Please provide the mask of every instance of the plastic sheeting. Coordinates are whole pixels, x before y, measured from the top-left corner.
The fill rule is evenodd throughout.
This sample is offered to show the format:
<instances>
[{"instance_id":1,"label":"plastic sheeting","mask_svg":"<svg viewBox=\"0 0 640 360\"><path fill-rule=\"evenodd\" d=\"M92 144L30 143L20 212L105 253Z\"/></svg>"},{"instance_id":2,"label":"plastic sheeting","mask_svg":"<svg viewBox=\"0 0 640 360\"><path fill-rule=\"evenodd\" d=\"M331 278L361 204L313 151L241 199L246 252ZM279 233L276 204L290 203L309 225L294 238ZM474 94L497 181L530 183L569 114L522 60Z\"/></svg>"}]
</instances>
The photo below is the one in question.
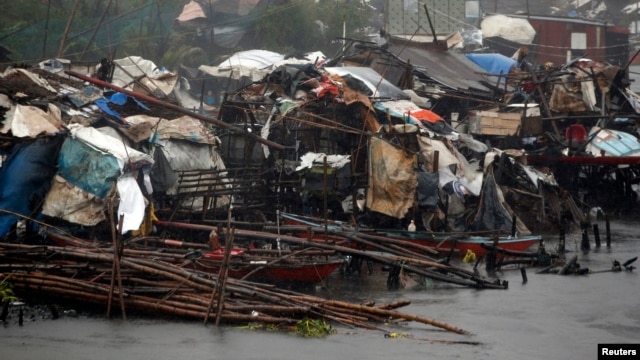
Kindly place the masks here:
<instances>
[{"instance_id":1,"label":"plastic sheeting","mask_svg":"<svg viewBox=\"0 0 640 360\"><path fill-rule=\"evenodd\" d=\"M404 217L413 204L418 181L416 169L417 165L417 157L397 148L383 140L373 137L370 141L370 155L369 188L366 201L367 207L371 210L399 219Z\"/></svg>"},{"instance_id":2,"label":"plastic sheeting","mask_svg":"<svg viewBox=\"0 0 640 360\"><path fill-rule=\"evenodd\" d=\"M467 58L469 59L486 71L491 74L499 75L501 74L505 75L509 73L512 67L517 67L518 65L517 61L501 54L466 54ZM504 81L504 78L500 80Z\"/></svg>"},{"instance_id":3,"label":"plastic sheeting","mask_svg":"<svg viewBox=\"0 0 640 360\"><path fill-rule=\"evenodd\" d=\"M350 88L357 90L370 97L379 98L384 98L396 100L401 99L409 100L410 96L405 93L400 89L385 79L377 72L371 68L367 67L328 67L324 69L330 74L342 77Z\"/></svg>"},{"instance_id":4,"label":"plastic sheeting","mask_svg":"<svg viewBox=\"0 0 640 360\"><path fill-rule=\"evenodd\" d=\"M427 171L434 171L433 166L435 153L438 152L438 169L440 184L441 187L450 182L454 181L458 181L463 185L474 195L478 195L481 190L483 175L481 171L474 170L478 167L470 164L464 156L456 151L452 151L444 142L423 136L418 136L418 141L421 156L424 158L427 165ZM451 170L455 168L455 173Z\"/></svg>"},{"instance_id":5,"label":"plastic sheeting","mask_svg":"<svg viewBox=\"0 0 640 360\"><path fill-rule=\"evenodd\" d=\"M121 177L117 181L117 188L120 195L120 200L118 208L118 214L123 217L122 226L120 230L122 234L132 230L138 230L143 221L145 213L145 198L137 183L136 179L130 173Z\"/></svg>"},{"instance_id":6,"label":"plastic sheeting","mask_svg":"<svg viewBox=\"0 0 640 360\"><path fill-rule=\"evenodd\" d=\"M5 134L9 132L15 137L26 138L32 138L42 134L55 134L61 131L64 125L60 109L56 106L52 104L48 104L48 111L44 111L38 107L16 104L5 114L5 118L1 132Z\"/></svg>"},{"instance_id":7,"label":"plastic sheeting","mask_svg":"<svg viewBox=\"0 0 640 360\"><path fill-rule=\"evenodd\" d=\"M219 64L217 68L220 69L231 69L239 66L243 66L249 69L261 69L269 67L273 65L281 63L284 59L284 55L274 52L266 50L254 49L256 50L250 50L238 52L232 55L224 61Z\"/></svg>"},{"instance_id":8,"label":"plastic sheeting","mask_svg":"<svg viewBox=\"0 0 640 360\"><path fill-rule=\"evenodd\" d=\"M104 112L124 122L125 120L119 113L109 107L109 104L113 104L123 106L129 101L138 105L143 110L149 111L151 110L142 103L136 99L128 96L122 93L116 93L111 94L111 96L96 100L94 103Z\"/></svg>"},{"instance_id":9,"label":"plastic sheeting","mask_svg":"<svg viewBox=\"0 0 640 360\"><path fill-rule=\"evenodd\" d=\"M134 141L138 142L146 140L153 142L163 139L177 139L204 144L219 144L219 139L208 131L201 121L187 115L171 120L145 115L136 115L127 117L128 129L130 129L129 135Z\"/></svg>"},{"instance_id":10,"label":"plastic sheeting","mask_svg":"<svg viewBox=\"0 0 640 360\"><path fill-rule=\"evenodd\" d=\"M512 226L512 216L504 207L505 201L502 193L495 181L494 175L491 171L486 177L481 196L480 206L475 218L470 226L471 230L477 231L496 230L501 230L506 233L510 233Z\"/></svg>"},{"instance_id":11,"label":"plastic sheeting","mask_svg":"<svg viewBox=\"0 0 640 360\"><path fill-rule=\"evenodd\" d=\"M481 28L484 38L497 36L515 42L523 44L531 44L535 38L536 32L527 19L514 18L503 15L494 15L485 17L481 24Z\"/></svg>"},{"instance_id":12,"label":"plastic sheeting","mask_svg":"<svg viewBox=\"0 0 640 360\"><path fill-rule=\"evenodd\" d=\"M424 210L434 210L438 208L439 192L439 174L436 172L431 173L423 171L419 171L418 174L418 185L417 202L419 207Z\"/></svg>"},{"instance_id":13,"label":"plastic sheeting","mask_svg":"<svg viewBox=\"0 0 640 360\"><path fill-rule=\"evenodd\" d=\"M97 151L89 145L82 141L69 137L64 143L60 152L58 163L59 166L58 175L83 190L100 198L104 198L108 194L112 187L114 181L120 176L121 170L117 160L114 156Z\"/></svg>"},{"instance_id":14,"label":"plastic sheeting","mask_svg":"<svg viewBox=\"0 0 640 360\"><path fill-rule=\"evenodd\" d=\"M153 162L151 156L124 145L122 141L104 134L94 128L87 128L79 126L73 126L70 131L71 135L67 137L63 145L58 158L58 172L43 205L43 214L56 217L82 225L93 226L105 219L102 199L107 196L114 187L120 176L131 171L143 170L145 184L149 183L147 173ZM128 198L136 195L121 192L124 190L131 191L129 187L122 187L119 194L121 198ZM128 215L132 217L131 221L135 221L144 214L144 207L138 216ZM125 210L140 212L139 207L132 207ZM136 193L141 191L136 183Z\"/></svg>"},{"instance_id":15,"label":"plastic sheeting","mask_svg":"<svg viewBox=\"0 0 640 360\"><path fill-rule=\"evenodd\" d=\"M424 121L434 123L438 121L444 121L444 119L439 115L429 110L421 108L413 102L409 100L398 100L394 101L375 102L374 107L378 110L384 113L388 112L390 116L405 119L405 121L412 124L416 124L421 121Z\"/></svg>"},{"instance_id":16,"label":"plastic sheeting","mask_svg":"<svg viewBox=\"0 0 640 360\"><path fill-rule=\"evenodd\" d=\"M104 213L104 202L98 197L89 193L70 183L60 176L56 175L51 183L51 188L47 195L41 212L45 215L62 219L69 222L86 226L94 226L107 219Z\"/></svg>"},{"instance_id":17,"label":"plastic sheeting","mask_svg":"<svg viewBox=\"0 0 640 360\"><path fill-rule=\"evenodd\" d=\"M18 144L0 168L0 208L10 212L28 216L34 216L35 205L41 202L48 190L55 173L57 156L62 137L54 137L52 138L43 138L33 141ZM18 216L5 212L0 212L0 236L5 236L10 229L19 220Z\"/></svg>"},{"instance_id":18,"label":"plastic sheeting","mask_svg":"<svg viewBox=\"0 0 640 360\"><path fill-rule=\"evenodd\" d=\"M328 166L335 169L343 168L342 167L350 163L350 155L327 155L323 153L317 153L309 152L300 157L300 165L294 170L298 171L315 166L323 166L326 157L327 165Z\"/></svg>"}]
</instances>

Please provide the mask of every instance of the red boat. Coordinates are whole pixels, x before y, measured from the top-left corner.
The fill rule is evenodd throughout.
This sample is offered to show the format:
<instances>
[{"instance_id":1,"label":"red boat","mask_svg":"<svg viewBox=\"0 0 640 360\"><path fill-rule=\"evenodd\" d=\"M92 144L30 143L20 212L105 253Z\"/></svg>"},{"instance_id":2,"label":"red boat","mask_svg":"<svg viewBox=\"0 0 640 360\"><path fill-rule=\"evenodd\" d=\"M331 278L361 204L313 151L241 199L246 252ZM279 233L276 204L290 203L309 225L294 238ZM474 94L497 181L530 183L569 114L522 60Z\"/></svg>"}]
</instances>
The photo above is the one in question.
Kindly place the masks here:
<instances>
[{"instance_id":1,"label":"red boat","mask_svg":"<svg viewBox=\"0 0 640 360\"><path fill-rule=\"evenodd\" d=\"M317 283L325 279L345 262L343 260L330 257L334 252L320 251L311 249L294 252L290 250L268 250L233 248L230 254L228 276L234 278L276 284L284 283L301 285ZM189 243L175 240L146 238L140 241L150 242L154 240L165 249L177 249L181 247L200 248L196 251L177 253L185 255L179 263L182 268L218 274L222 265L224 254L224 246L214 250L204 250L208 245ZM59 246L95 247L97 243L52 231L48 231L46 236ZM108 246L111 244L105 243L103 245ZM170 250L164 253L171 254Z\"/></svg>"},{"instance_id":2,"label":"red boat","mask_svg":"<svg viewBox=\"0 0 640 360\"><path fill-rule=\"evenodd\" d=\"M479 256L486 254L488 250L485 245L491 246L492 245L509 251L520 252L527 250L533 245L542 241L542 235L532 235L512 237L510 236L487 236L465 235L424 232L392 231L386 231L385 234L390 237L400 239L430 247L442 252L450 251L453 248L458 254L465 255L469 251Z\"/></svg>"},{"instance_id":3,"label":"red boat","mask_svg":"<svg viewBox=\"0 0 640 360\"><path fill-rule=\"evenodd\" d=\"M361 229L362 234L375 235L415 244L433 249L441 253L446 253L452 250L457 254L463 257L469 250L478 256L486 255L487 251L485 245L493 245L506 250L517 252L526 250L536 243L541 243L542 235L530 235L513 237L501 235L476 235L461 233L444 233L398 230L368 229ZM290 225L320 228L324 227L323 220L316 218L285 213L281 213L282 220ZM330 230L356 231L352 225L340 222L330 222L326 227ZM323 239L324 235L320 233L314 233L314 239L319 240ZM298 234L306 237L308 234Z\"/></svg>"},{"instance_id":4,"label":"red boat","mask_svg":"<svg viewBox=\"0 0 640 360\"><path fill-rule=\"evenodd\" d=\"M272 257L256 256L248 256L245 250L234 248L230 254L228 275L233 278L271 283L278 283L311 284L319 282L325 279L345 262L340 259L321 259L314 256L306 257L299 255L292 257L285 255ZM223 261L224 248L220 248L213 251L203 253L202 257L194 260L192 264L183 267L187 268L192 266L196 270L218 274Z\"/></svg>"}]
</instances>

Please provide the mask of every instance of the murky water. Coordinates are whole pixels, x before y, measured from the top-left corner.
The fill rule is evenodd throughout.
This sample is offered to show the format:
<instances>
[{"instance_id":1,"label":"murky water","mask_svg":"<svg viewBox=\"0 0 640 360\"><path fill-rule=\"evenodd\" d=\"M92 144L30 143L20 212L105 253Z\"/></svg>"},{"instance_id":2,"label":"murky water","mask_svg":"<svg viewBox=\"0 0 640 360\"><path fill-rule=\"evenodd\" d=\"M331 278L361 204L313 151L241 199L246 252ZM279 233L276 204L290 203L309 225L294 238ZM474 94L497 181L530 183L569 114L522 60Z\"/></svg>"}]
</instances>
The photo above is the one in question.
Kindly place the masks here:
<instances>
[{"instance_id":1,"label":"murky water","mask_svg":"<svg viewBox=\"0 0 640 360\"><path fill-rule=\"evenodd\" d=\"M317 290L317 295L336 297L355 302L375 300L378 304L410 299L411 305L398 310L448 323L468 331L471 335L458 335L414 322L382 326L386 329L408 337L388 338L380 331L338 327L338 334L320 339L307 339L285 333L260 331L229 327L205 326L201 323L132 319L126 321L78 317L34 322L26 321L22 327L12 323L0 329L1 359L262 359L292 360L307 359L502 359L597 359L597 343L640 343L640 310L639 271L603 272L580 276L562 276L554 274L537 274L530 268L526 273L528 281L524 284L520 269L504 270L496 275L510 283L508 290L477 290L447 286L433 286L393 291L386 290L386 276L380 274L357 280L345 280L338 276L330 278L323 288ZM586 253L579 250L580 234L568 236L566 248L579 256L578 263L595 271L610 269L614 259L623 262L640 254L640 222L616 221L611 223L612 243L609 249L602 234L602 247L596 248L591 235L592 249ZM552 236L547 239L547 247L552 248L556 239Z\"/></svg>"}]
</instances>

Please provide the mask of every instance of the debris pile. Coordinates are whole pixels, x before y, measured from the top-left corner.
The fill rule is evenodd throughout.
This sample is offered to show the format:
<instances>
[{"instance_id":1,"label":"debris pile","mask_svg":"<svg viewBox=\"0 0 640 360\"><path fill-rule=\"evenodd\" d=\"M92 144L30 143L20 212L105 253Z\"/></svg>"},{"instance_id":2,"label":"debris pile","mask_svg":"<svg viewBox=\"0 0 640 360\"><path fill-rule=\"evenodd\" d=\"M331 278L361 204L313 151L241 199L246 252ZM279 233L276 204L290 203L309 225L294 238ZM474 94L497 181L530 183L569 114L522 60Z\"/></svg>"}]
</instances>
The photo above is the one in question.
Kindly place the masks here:
<instances>
[{"instance_id":1,"label":"debris pile","mask_svg":"<svg viewBox=\"0 0 640 360\"><path fill-rule=\"evenodd\" d=\"M117 308L125 319L126 312L133 310L148 314L176 316L226 324L245 324L249 323L268 324L288 328L308 319L322 319L352 327L381 330L379 326L391 321L412 321L429 325L460 334L467 333L460 328L432 319L400 312L395 309L408 304L360 305L322 298L276 288L272 285L259 284L191 270L177 264L186 258L175 253L154 250L148 251L128 249L104 248L39 246L2 243L0 247L0 254L3 260L0 266L2 278L12 283L16 291L72 300L102 305L107 303L107 316Z\"/></svg>"}]
</instances>

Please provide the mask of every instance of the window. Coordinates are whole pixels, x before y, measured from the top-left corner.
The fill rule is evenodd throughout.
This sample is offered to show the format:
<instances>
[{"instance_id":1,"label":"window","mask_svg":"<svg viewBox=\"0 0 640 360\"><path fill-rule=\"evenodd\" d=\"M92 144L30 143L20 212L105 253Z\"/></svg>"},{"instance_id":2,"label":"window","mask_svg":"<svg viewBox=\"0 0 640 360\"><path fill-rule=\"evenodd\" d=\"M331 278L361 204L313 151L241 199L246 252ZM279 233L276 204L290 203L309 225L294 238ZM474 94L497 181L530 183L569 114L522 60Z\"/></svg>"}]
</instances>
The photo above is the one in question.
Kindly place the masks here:
<instances>
[{"instance_id":1,"label":"window","mask_svg":"<svg viewBox=\"0 0 640 360\"><path fill-rule=\"evenodd\" d=\"M404 2L404 11L409 12L418 12L418 0L403 0Z\"/></svg>"},{"instance_id":2,"label":"window","mask_svg":"<svg viewBox=\"0 0 640 360\"><path fill-rule=\"evenodd\" d=\"M480 8L479 1L477 0L469 0L465 2L465 17L468 18L474 18L476 19L480 17Z\"/></svg>"},{"instance_id":3,"label":"window","mask_svg":"<svg viewBox=\"0 0 640 360\"><path fill-rule=\"evenodd\" d=\"M571 33L571 49L584 50L587 48L587 37L586 33Z\"/></svg>"}]
</instances>

